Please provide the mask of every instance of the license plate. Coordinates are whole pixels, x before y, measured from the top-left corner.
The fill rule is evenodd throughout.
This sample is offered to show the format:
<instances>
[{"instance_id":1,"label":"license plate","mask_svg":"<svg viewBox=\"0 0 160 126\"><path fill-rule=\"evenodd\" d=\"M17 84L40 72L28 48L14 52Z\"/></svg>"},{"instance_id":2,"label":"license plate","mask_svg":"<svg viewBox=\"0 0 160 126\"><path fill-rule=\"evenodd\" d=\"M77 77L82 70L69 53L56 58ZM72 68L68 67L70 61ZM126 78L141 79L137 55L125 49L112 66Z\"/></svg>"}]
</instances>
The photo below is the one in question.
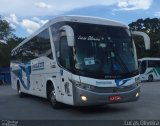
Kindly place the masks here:
<instances>
[{"instance_id":1,"label":"license plate","mask_svg":"<svg viewBox=\"0 0 160 126\"><path fill-rule=\"evenodd\" d=\"M110 96L109 98L109 101L120 101L122 99L121 96L116 96L118 95L114 96Z\"/></svg>"}]
</instances>

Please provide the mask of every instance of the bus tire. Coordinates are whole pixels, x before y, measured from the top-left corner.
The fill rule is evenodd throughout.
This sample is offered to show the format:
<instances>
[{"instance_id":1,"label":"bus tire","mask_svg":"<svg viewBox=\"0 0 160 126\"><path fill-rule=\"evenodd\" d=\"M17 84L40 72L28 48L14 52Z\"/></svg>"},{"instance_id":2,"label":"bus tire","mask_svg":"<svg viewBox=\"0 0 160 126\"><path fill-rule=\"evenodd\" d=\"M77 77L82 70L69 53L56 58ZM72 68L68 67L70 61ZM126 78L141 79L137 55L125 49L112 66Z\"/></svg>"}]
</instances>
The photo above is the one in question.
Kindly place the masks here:
<instances>
[{"instance_id":1,"label":"bus tire","mask_svg":"<svg viewBox=\"0 0 160 126\"><path fill-rule=\"evenodd\" d=\"M19 81L17 81L17 91L20 98L24 97L26 95L21 91L21 87Z\"/></svg>"},{"instance_id":2,"label":"bus tire","mask_svg":"<svg viewBox=\"0 0 160 126\"><path fill-rule=\"evenodd\" d=\"M152 82L154 78L153 79L153 75L149 75L148 77L148 81L151 82Z\"/></svg>"},{"instance_id":3,"label":"bus tire","mask_svg":"<svg viewBox=\"0 0 160 126\"><path fill-rule=\"evenodd\" d=\"M53 84L50 83L47 87L47 89L48 99L52 107L52 108L56 109L60 109L61 107L61 103L60 103L56 100L56 96L55 89L53 85Z\"/></svg>"}]
</instances>

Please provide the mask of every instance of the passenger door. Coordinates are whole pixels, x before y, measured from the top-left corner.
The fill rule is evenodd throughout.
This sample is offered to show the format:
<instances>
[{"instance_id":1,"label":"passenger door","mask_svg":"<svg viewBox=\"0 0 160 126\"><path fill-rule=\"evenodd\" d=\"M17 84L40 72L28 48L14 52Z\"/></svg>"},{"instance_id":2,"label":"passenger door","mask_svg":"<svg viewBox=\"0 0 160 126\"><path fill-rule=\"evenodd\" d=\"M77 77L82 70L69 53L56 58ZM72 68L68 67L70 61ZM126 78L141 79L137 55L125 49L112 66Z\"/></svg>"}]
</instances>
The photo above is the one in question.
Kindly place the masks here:
<instances>
[{"instance_id":1,"label":"passenger door","mask_svg":"<svg viewBox=\"0 0 160 126\"><path fill-rule=\"evenodd\" d=\"M73 105L73 98L72 83L68 80L71 79L71 72L69 72L71 69L71 62L70 58L71 60L70 56L71 50L69 46L68 45L66 36L62 36L60 39L60 58L59 56L60 66L61 64L62 68L60 68L60 75L61 73L60 77L61 75L60 79L62 80L60 80L62 88L63 102L68 104Z\"/></svg>"}]
</instances>

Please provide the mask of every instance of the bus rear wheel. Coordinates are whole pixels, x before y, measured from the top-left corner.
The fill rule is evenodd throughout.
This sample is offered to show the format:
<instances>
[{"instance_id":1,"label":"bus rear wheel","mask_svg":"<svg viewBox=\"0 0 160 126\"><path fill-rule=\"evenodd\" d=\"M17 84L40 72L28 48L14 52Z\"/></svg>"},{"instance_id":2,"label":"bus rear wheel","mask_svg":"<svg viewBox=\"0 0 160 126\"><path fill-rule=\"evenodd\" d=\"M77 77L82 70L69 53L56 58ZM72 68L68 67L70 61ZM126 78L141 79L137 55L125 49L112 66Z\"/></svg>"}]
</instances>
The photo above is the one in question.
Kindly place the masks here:
<instances>
[{"instance_id":1,"label":"bus rear wheel","mask_svg":"<svg viewBox=\"0 0 160 126\"><path fill-rule=\"evenodd\" d=\"M19 81L17 83L17 91L20 98L21 96L21 98L25 96L25 94L21 91L21 87Z\"/></svg>"},{"instance_id":2,"label":"bus rear wheel","mask_svg":"<svg viewBox=\"0 0 160 126\"><path fill-rule=\"evenodd\" d=\"M153 76L151 75L148 76L148 81L151 82L153 81Z\"/></svg>"},{"instance_id":3,"label":"bus rear wheel","mask_svg":"<svg viewBox=\"0 0 160 126\"><path fill-rule=\"evenodd\" d=\"M50 98L48 98L51 104L52 108L56 109L60 109L61 107L61 103L59 103L56 99L56 95L55 88L51 85L50 84L48 91L48 97Z\"/></svg>"}]
</instances>

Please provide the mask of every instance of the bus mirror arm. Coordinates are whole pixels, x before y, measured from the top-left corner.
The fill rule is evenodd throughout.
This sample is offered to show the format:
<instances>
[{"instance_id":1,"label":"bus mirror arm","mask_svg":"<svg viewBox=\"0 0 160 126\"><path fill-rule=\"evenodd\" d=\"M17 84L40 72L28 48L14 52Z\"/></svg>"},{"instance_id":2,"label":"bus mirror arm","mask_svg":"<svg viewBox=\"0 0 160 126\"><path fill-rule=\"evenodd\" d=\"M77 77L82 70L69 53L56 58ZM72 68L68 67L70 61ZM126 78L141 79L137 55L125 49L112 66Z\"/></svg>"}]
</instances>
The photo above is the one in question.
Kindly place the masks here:
<instances>
[{"instance_id":1,"label":"bus mirror arm","mask_svg":"<svg viewBox=\"0 0 160 126\"><path fill-rule=\"evenodd\" d=\"M64 27L63 25L60 29L60 31L65 31L65 35L67 38L68 46L73 47L74 45L74 31L73 30L70 26L66 25Z\"/></svg>"},{"instance_id":2,"label":"bus mirror arm","mask_svg":"<svg viewBox=\"0 0 160 126\"><path fill-rule=\"evenodd\" d=\"M138 31L132 31L132 35L137 36L142 36L144 39L145 49L148 50L150 49L150 38L146 33Z\"/></svg>"}]
</instances>

